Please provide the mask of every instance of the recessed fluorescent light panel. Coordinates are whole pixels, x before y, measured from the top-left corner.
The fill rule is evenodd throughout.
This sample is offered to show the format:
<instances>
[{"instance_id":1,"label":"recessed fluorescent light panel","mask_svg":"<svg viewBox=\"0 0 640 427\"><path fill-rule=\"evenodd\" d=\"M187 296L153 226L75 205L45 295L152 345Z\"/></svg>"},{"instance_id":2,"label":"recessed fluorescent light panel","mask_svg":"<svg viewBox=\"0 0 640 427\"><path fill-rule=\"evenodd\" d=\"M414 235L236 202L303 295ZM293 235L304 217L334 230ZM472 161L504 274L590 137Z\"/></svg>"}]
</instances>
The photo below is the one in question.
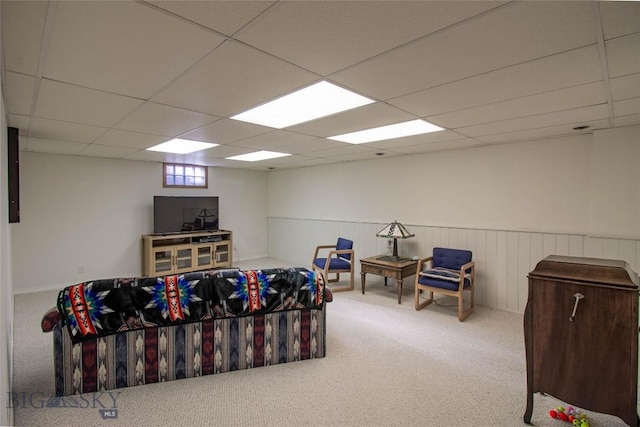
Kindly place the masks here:
<instances>
[{"instance_id":1,"label":"recessed fluorescent light panel","mask_svg":"<svg viewBox=\"0 0 640 427\"><path fill-rule=\"evenodd\" d=\"M216 144L176 138L146 149L146 150L151 151L163 152L177 154L186 154L218 146L220 144Z\"/></svg>"},{"instance_id":2,"label":"recessed fluorescent light panel","mask_svg":"<svg viewBox=\"0 0 640 427\"><path fill-rule=\"evenodd\" d=\"M420 119L410 121L358 131L330 137L328 139L350 143L354 144L358 144L403 137L439 131L445 130L444 129Z\"/></svg>"},{"instance_id":3,"label":"recessed fluorescent light panel","mask_svg":"<svg viewBox=\"0 0 640 427\"><path fill-rule=\"evenodd\" d=\"M375 101L347 90L325 81L322 81L244 112L230 118L233 119L279 129L351 109L376 102Z\"/></svg>"},{"instance_id":4,"label":"recessed fluorescent light panel","mask_svg":"<svg viewBox=\"0 0 640 427\"><path fill-rule=\"evenodd\" d=\"M291 155L291 154L263 150L259 151L235 156L225 158L231 160L252 161L258 161L276 158L283 157Z\"/></svg>"}]
</instances>

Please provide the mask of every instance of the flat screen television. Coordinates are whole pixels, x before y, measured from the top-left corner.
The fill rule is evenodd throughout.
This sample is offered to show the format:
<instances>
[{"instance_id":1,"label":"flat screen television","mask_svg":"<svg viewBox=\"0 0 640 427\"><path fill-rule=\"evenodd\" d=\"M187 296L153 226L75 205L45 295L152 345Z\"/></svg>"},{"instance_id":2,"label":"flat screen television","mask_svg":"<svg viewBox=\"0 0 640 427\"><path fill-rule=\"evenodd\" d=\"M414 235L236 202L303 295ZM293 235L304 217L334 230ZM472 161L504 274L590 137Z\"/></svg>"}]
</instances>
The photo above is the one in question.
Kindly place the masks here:
<instances>
[{"instance_id":1,"label":"flat screen television","mask_svg":"<svg viewBox=\"0 0 640 427\"><path fill-rule=\"evenodd\" d=\"M154 196L153 208L154 216L154 234L167 233L186 232L204 230L217 230L219 227L219 198L216 196Z\"/></svg>"}]
</instances>

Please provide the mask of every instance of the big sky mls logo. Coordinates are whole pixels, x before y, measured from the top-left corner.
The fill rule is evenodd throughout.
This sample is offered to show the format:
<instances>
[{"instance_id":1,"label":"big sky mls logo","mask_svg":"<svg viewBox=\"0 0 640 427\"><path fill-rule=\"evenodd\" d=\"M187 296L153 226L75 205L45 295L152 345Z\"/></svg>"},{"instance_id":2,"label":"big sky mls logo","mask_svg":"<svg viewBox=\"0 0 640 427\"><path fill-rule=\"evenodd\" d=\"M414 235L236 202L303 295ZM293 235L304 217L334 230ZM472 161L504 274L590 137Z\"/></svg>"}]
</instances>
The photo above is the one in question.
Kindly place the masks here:
<instances>
[{"instance_id":1,"label":"big sky mls logo","mask_svg":"<svg viewBox=\"0 0 640 427\"><path fill-rule=\"evenodd\" d=\"M7 392L7 408L67 408L90 409L97 409L103 419L113 419L118 417L117 400L122 392L101 392L87 393L80 395L47 397L43 392Z\"/></svg>"}]
</instances>

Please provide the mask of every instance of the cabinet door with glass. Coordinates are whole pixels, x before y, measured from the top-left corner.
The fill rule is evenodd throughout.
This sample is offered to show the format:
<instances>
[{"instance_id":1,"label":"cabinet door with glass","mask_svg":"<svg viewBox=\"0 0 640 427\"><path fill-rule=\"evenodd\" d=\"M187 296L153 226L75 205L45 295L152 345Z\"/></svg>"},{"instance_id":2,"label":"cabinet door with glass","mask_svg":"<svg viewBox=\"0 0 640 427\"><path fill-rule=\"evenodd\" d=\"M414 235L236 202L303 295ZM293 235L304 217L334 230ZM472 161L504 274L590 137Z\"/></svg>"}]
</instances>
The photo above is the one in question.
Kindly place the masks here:
<instances>
[{"instance_id":1,"label":"cabinet door with glass","mask_svg":"<svg viewBox=\"0 0 640 427\"><path fill-rule=\"evenodd\" d=\"M193 257L194 251L194 246L190 245L185 245L183 246L174 246L174 266L173 273L180 273L192 271L194 263Z\"/></svg>"},{"instance_id":2,"label":"cabinet door with glass","mask_svg":"<svg viewBox=\"0 0 640 427\"><path fill-rule=\"evenodd\" d=\"M219 242L214 244L214 267L226 267L231 266L230 247L230 241Z\"/></svg>"},{"instance_id":3,"label":"cabinet door with glass","mask_svg":"<svg viewBox=\"0 0 640 427\"><path fill-rule=\"evenodd\" d=\"M195 254L194 252L195 257L194 266L197 270L211 268L214 266L213 246L211 243L206 245L200 245L194 246Z\"/></svg>"},{"instance_id":4,"label":"cabinet door with glass","mask_svg":"<svg viewBox=\"0 0 640 427\"><path fill-rule=\"evenodd\" d=\"M151 269L149 273L152 276L160 275L169 274L173 272L174 264L174 248L171 246L161 246L159 247L154 247L151 251L152 261L151 259L150 267Z\"/></svg>"},{"instance_id":5,"label":"cabinet door with glass","mask_svg":"<svg viewBox=\"0 0 640 427\"><path fill-rule=\"evenodd\" d=\"M156 276L192 271L194 263L193 258L194 248L190 245L183 246L172 246L156 247L151 250L152 258L152 270L149 275Z\"/></svg>"}]
</instances>

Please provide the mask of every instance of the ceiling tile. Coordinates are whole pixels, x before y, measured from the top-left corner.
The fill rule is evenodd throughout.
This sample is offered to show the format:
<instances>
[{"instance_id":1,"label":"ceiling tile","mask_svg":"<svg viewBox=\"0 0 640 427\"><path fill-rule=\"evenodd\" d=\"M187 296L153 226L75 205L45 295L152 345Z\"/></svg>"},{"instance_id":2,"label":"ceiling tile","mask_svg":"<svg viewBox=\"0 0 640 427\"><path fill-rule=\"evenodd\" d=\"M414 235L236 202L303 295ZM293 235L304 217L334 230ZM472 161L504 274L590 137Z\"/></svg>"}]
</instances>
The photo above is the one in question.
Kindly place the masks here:
<instances>
[{"instance_id":1,"label":"ceiling tile","mask_svg":"<svg viewBox=\"0 0 640 427\"><path fill-rule=\"evenodd\" d=\"M8 113L24 115L30 115L31 111L34 91L34 87L36 82L36 78L31 76L10 72L6 72L5 81L3 87L5 87L5 94L6 110Z\"/></svg>"},{"instance_id":2,"label":"ceiling tile","mask_svg":"<svg viewBox=\"0 0 640 427\"><path fill-rule=\"evenodd\" d=\"M225 145L219 145L221 146L214 147L210 149L195 153L192 154L197 158L202 157L207 157L224 158L238 155L245 154L256 151L254 148L246 147L240 147Z\"/></svg>"},{"instance_id":3,"label":"ceiling tile","mask_svg":"<svg viewBox=\"0 0 640 427\"><path fill-rule=\"evenodd\" d=\"M431 152L466 148L478 146L480 144L472 138L464 138L455 140L435 142L423 144L418 144L396 147L392 149L398 153L407 154L415 154Z\"/></svg>"},{"instance_id":4,"label":"ceiling tile","mask_svg":"<svg viewBox=\"0 0 640 427\"><path fill-rule=\"evenodd\" d=\"M173 82L170 86L151 99L155 102L171 105L224 117L238 113L302 87L317 80L317 76L251 48L235 42L225 42L209 56Z\"/></svg>"},{"instance_id":5,"label":"ceiling tile","mask_svg":"<svg viewBox=\"0 0 640 427\"><path fill-rule=\"evenodd\" d=\"M640 125L640 114L636 115L626 116L620 117L616 117L614 120L614 125L617 126L631 126Z\"/></svg>"},{"instance_id":6,"label":"ceiling tile","mask_svg":"<svg viewBox=\"0 0 640 427\"><path fill-rule=\"evenodd\" d=\"M380 99L385 100L453 81L594 43L593 18L591 6L586 2L518 2L502 7L444 31L379 56L331 76L334 80Z\"/></svg>"},{"instance_id":7,"label":"ceiling tile","mask_svg":"<svg viewBox=\"0 0 640 427\"><path fill-rule=\"evenodd\" d=\"M355 63L443 28L497 6L504 2L362 2L336 1L298 2L281 2L237 34L238 39L304 68L325 76Z\"/></svg>"},{"instance_id":8,"label":"ceiling tile","mask_svg":"<svg viewBox=\"0 0 640 427\"><path fill-rule=\"evenodd\" d=\"M605 40L607 40L636 32L640 32L640 3L633 1L602 1L598 3L601 11L602 23Z\"/></svg>"},{"instance_id":9,"label":"ceiling tile","mask_svg":"<svg viewBox=\"0 0 640 427\"><path fill-rule=\"evenodd\" d=\"M90 143L108 130L107 128L80 124L34 117L31 121L29 132L30 137L69 141L76 142Z\"/></svg>"},{"instance_id":10,"label":"ceiling tile","mask_svg":"<svg viewBox=\"0 0 640 427\"><path fill-rule=\"evenodd\" d=\"M138 151L137 149L109 146L94 144L90 144L78 154L85 156L97 157L118 158L123 158L128 155L130 155Z\"/></svg>"},{"instance_id":11,"label":"ceiling tile","mask_svg":"<svg viewBox=\"0 0 640 427\"><path fill-rule=\"evenodd\" d=\"M293 155L291 156L283 157L262 162L255 162L265 166L269 170L277 170L285 168L298 168L327 163L327 159ZM344 162L358 160L367 160L378 159L382 157L394 157L402 155L401 153L390 152L390 151L379 150L377 151L365 151L353 154L345 155L338 159L334 159L333 162ZM383 153L381 156L376 153Z\"/></svg>"},{"instance_id":12,"label":"ceiling tile","mask_svg":"<svg viewBox=\"0 0 640 427\"><path fill-rule=\"evenodd\" d=\"M363 150L351 153L352 154L345 154L337 156L333 156L332 158L340 162L359 161L364 160L368 160L379 159L378 155L374 154L380 150L372 150L366 149L368 150Z\"/></svg>"},{"instance_id":13,"label":"ceiling tile","mask_svg":"<svg viewBox=\"0 0 640 427\"><path fill-rule=\"evenodd\" d=\"M85 2L59 2L56 13L55 24L48 52L44 76L51 79L144 99L149 98L219 45L224 39L217 35L138 2L89 1Z\"/></svg>"},{"instance_id":14,"label":"ceiling tile","mask_svg":"<svg viewBox=\"0 0 640 427\"><path fill-rule=\"evenodd\" d=\"M276 170L288 170L296 168L296 167L289 165L280 165L278 168L274 167L259 166L244 168L242 169L258 172L268 172Z\"/></svg>"},{"instance_id":15,"label":"ceiling tile","mask_svg":"<svg viewBox=\"0 0 640 427\"><path fill-rule=\"evenodd\" d=\"M213 167L219 167L240 169L251 170L255 169L250 165L248 167L247 163L253 163L249 162L243 162L232 160L213 158L204 158L201 164Z\"/></svg>"},{"instance_id":16,"label":"ceiling tile","mask_svg":"<svg viewBox=\"0 0 640 427\"><path fill-rule=\"evenodd\" d=\"M603 81L538 94L466 109L449 113L427 117L427 120L442 127L449 128L457 128L534 115L556 111L605 103L606 99Z\"/></svg>"},{"instance_id":17,"label":"ceiling tile","mask_svg":"<svg viewBox=\"0 0 640 427\"><path fill-rule=\"evenodd\" d=\"M145 149L166 141L166 137L135 132L112 129L95 140L94 143L103 146L114 146L123 148L138 149Z\"/></svg>"},{"instance_id":18,"label":"ceiling tile","mask_svg":"<svg viewBox=\"0 0 640 427\"><path fill-rule=\"evenodd\" d=\"M26 147L28 151L62 154L77 154L85 148L87 144L77 142L65 141L29 137L25 139Z\"/></svg>"},{"instance_id":19,"label":"ceiling tile","mask_svg":"<svg viewBox=\"0 0 640 427\"><path fill-rule=\"evenodd\" d=\"M332 158L339 157L343 157L362 154L363 153L367 153L375 151L377 149L366 144L353 144L343 143L342 146L335 147L324 150L320 150L313 153L314 157Z\"/></svg>"},{"instance_id":20,"label":"ceiling tile","mask_svg":"<svg viewBox=\"0 0 640 427\"><path fill-rule=\"evenodd\" d=\"M163 1L149 1L149 3L194 22L219 32L226 35L231 36L275 3L272 1L251 1L247 0L239 1Z\"/></svg>"},{"instance_id":21,"label":"ceiling tile","mask_svg":"<svg viewBox=\"0 0 640 427\"><path fill-rule=\"evenodd\" d=\"M394 150L399 147L405 147L413 145L421 145L439 142L463 139L465 137L453 131L447 130L435 132L425 134L417 135L380 141L377 141L365 144L365 145L373 147Z\"/></svg>"},{"instance_id":22,"label":"ceiling tile","mask_svg":"<svg viewBox=\"0 0 640 427\"><path fill-rule=\"evenodd\" d=\"M285 165L293 163L297 163L308 160L308 157L305 156L295 155L286 156L272 159L267 159L263 161L253 162L254 163L269 166Z\"/></svg>"},{"instance_id":23,"label":"ceiling tile","mask_svg":"<svg viewBox=\"0 0 640 427\"><path fill-rule=\"evenodd\" d=\"M623 116L635 115L640 114L640 98L635 98L613 102L614 114L616 117Z\"/></svg>"},{"instance_id":24,"label":"ceiling tile","mask_svg":"<svg viewBox=\"0 0 640 427\"><path fill-rule=\"evenodd\" d=\"M609 127L609 119L599 119L601 120L582 121L553 126L539 127L520 131L482 136L475 138L479 141L490 143L499 143L528 140L560 136L566 136L592 132L595 129L604 129ZM574 126L588 125L590 129L582 132L573 130Z\"/></svg>"},{"instance_id":25,"label":"ceiling tile","mask_svg":"<svg viewBox=\"0 0 640 427\"><path fill-rule=\"evenodd\" d=\"M259 148L272 151L275 147L287 144L315 140L315 137L281 130L271 132L259 135L233 142L231 145L239 147L244 147Z\"/></svg>"},{"instance_id":26,"label":"ceiling tile","mask_svg":"<svg viewBox=\"0 0 640 427\"><path fill-rule=\"evenodd\" d=\"M240 169L250 170L263 172L269 168L261 162L253 162L233 160L222 160L221 168L222 167Z\"/></svg>"},{"instance_id":27,"label":"ceiling tile","mask_svg":"<svg viewBox=\"0 0 640 427\"><path fill-rule=\"evenodd\" d=\"M2 17L0 30L2 38L4 61L6 69L35 76L37 72L40 58L41 44L43 37L45 24L49 2L41 1L1 1L0 4Z\"/></svg>"},{"instance_id":28,"label":"ceiling tile","mask_svg":"<svg viewBox=\"0 0 640 427\"><path fill-rule=\"evenodd\" d=\"M307 159L288 165L275 168L273 169L277 170L281 169L285 167L291 169L289 168L311 167L320 165L324 165L334 163L340 163L348 161L346 160L342 161L338 159L316 158L307 158Z\"/></svg>"},{"instance_id":29,"label":"ceiling tile","mask_svg":"<svg viewBox=\"0 0 640 427\"><path fill-rule=\"evenodd\" d=\"M174 137L217 120L218 117L158 104L147 102L141 106L121 121L115 127L118 129L150 134L160 135L168 137Z\"/></svg>"},{"instance_id":30,"label":"ceiling tile","mask_svg":"<svg viewBox=\"0 0 640 427\"><path fill-rule=\"evenodd\" d=\"M487 135L539 128L562 124L566 124L591 121L608 118L609 114L608 106L604 104L591 106L557 112L541 114L537 115L507 120L491 123L472 126L456 129L457 132L472 137L477 137Z\"/></svg>"},{"instance_id":31,"label":"ceiling tile","mask_svg":"<svg viewBox=\"0 0 640 427\"><path fill-rule=\"evenodd\" d=\"M394 157L402 156L406 154L407 153L402 152L402 150L392 149L379 149L379 148L373 151L373 155L370 154L369 157L372 159L378 159Z\"/></svg>"},{"instance_id":32,"label":"ceiling tile","mask_svg":"<svg viewBox=\"0 0 640 427\"><path fill-rule=\"evenodd\" d=\"M225 144L265 133L272 132L273 128L266 127L236 120L226 119L221 119L210 124L199 128L193 131L182 135L183 138L205 142L209 142L221 144Z\"/></svg>"},{"instance_id":33,"label":"ceiling tile","mask_svg":"<svg viewBox=\"0 0 640 427\"><path fill-rule=\"evenodd\" d=\"M27 131L29 127L30 117L25 115L7 114L7 123L9 127L19 128L19 135L27 135Z\"/></svg>"},{"instance_id":34,"label":"ceiling tile","mask_svg":"<svg viewBox=\"0 0 640 427\"><path fill-rule=\"evenodd\" d=\"M185 161L185 157L181 155L169 153L158 152L143 150L139 150L130 155L126 155L124 158L129 160L146 161L156 162L161 163L165 162L182 163L190 163ZM159 183L161 179L161 170L159 170L158 180Z\"/></svg>"},{"instance_id":35,"label":"ceiling tile","mask_svg":"<svg viewBox=\"0 0 640 427\"><path fill-rule=\"evenodd\" d=\"M122 96L48 80L42 78L35 111L35 115L39 117L93 125L111 127L144 102L139 100Z\"/></svg>"},{"instance_id":36,"label":"ceiling tile","mask_svg":"<svg viewBox=\"0 0 640 427\"><path fill-rule=\"evenodd\" d=\"M589 46L553 55L495 71L471 77L390 100L387 102L422 117L433 115L520 97L590 82L602 80L597 46Z\"/></svg>"},{"instance_id":37,"label":"ceiling tile","mask_svg":"<svg viewBox=\"0 0 640 427\"><path fill-rule=\"evenodd\" d=\"M384 103L378 102L364 106L304 123L287 128L288 130L323 137L334 136L354 131L366 129L415 119L415 116L399 109Z\"/></svg>"},{"instance_id":38,"label":"ceiling tile","mask_svg":"<svg viewBox=\"0 0 640 427\"><path fill-rule=\"evenodd\" d=\"M343 146L344 143L323 138L314 138L310 139L306 139L301 141L289 142L275 146L275 151L295 154L302 154L313 155L315 152L332 148Z\"/></svg>"},{"instance_id":39,"label":"ceiling tile","mask_svg":"<svg viewBox=\"0 0 640 427\"><path fill-rule=\"evenodd\" d=\"M613 100L622 100L636 97L640 97L640 73L616 78L610 80L611 93Z\"/></svg>"},{"instance_id":40,"label":"ceiling tile","mask_svg":"<svg viewBox=\"0 0 640 427\"><path fill-rule=\"evenodd\" d=\"M640 32L635 34L608 41L605 44L609 73L610 77L617 77L636 73L640 73Z\"/></svg>"}]
</instances>

